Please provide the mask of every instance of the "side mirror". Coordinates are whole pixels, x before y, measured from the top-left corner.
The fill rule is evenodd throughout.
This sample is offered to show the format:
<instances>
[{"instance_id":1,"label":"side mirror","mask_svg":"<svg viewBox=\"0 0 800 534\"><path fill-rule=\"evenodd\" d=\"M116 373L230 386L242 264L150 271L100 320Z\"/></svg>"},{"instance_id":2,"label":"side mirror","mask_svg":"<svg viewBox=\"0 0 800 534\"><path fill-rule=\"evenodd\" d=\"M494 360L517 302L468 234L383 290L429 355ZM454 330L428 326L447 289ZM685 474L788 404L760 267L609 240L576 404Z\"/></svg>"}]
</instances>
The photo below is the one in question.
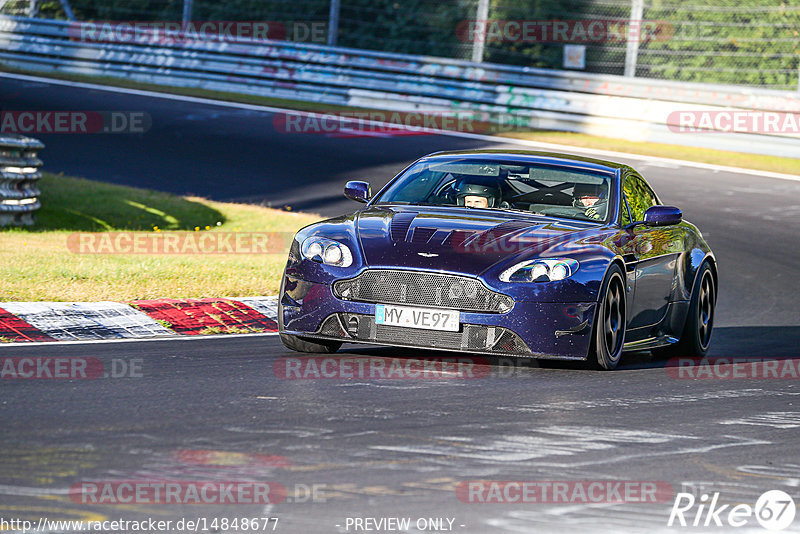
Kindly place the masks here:
<instances>
[{"instance_id":1,"label":"side mirror","mask_svg":"<svg viewBox=\"0 0 800 534\"><path fill-rule=\"evenodd\" d=\"M344 196L350 199L358 202L365 203L369 201L371 197L371 189L369 183L361 181L348 181L345 186L344 191Z\"/></svg>"},{"instance_id":2,"label":"side mirror","mask_svg":"<svg viewBox=\"0 0 800 534\"><path fill-rule=\"evenodd\" d=\"M658 205L660 206L653 206L647 209L644 216L644 224L647 226L654 227L674 225L679 224L682 220L682 212L678 207Z\"/></svg>"}]
</instances>

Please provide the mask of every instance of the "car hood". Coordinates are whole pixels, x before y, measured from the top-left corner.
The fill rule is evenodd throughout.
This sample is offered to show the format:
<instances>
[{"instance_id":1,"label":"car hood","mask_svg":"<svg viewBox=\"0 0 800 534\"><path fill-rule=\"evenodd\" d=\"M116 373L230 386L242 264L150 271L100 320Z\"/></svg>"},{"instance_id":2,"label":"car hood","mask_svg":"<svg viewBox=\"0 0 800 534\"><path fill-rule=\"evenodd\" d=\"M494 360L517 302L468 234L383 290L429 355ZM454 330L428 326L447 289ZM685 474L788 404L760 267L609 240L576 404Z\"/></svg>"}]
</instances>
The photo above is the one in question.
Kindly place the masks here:
<instances>
[{"instance_id":1,"label":"car hood","mask_svg":"<svg viewBox=\"0 0 800 534\"><path fill-rule=\"evenodd\" d=\"M598 225L537 216L466 208L414 206L374 206L361 211L357 218L357 234L365 263L371 267L394 267L416 269L428 269L477 276L498 263L517 255L546 254L554 249L570 249L569 243L596 229Z\"/></svg>"}]
</instances>

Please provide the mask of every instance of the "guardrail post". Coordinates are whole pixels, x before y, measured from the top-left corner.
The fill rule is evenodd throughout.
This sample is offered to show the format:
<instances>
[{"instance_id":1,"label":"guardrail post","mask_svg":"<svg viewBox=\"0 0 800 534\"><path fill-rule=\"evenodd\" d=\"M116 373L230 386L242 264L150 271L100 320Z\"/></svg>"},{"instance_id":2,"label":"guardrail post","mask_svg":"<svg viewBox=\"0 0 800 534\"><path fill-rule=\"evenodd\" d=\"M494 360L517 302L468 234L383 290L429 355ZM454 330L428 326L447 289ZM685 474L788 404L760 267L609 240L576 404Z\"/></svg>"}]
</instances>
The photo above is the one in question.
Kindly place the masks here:
<instances>
[{"instance_id":1,"label":"guardrail post","mask_svg":"<svg viewBox=\"0 0 800 534\"><path fill-rule=\"evenodd\" d=\"M67 18L70 21L75 21L75 17L68 0L60 0L60 2Z\"/></svg>"},{"instance_id":2,"label":"guardrail post","mask_svg":"<svg viewBox=\"0 0 800 534\"><path fill-rule=\"evenodd\" d=\"M35 183L41 178L40 168L43 162L37 158L37 152L45 147L41 142L35 139L20 136L0 134L0 226L28 226L34 224L33 212L39 209L41 205L38 197L40 193Z\"/></svg>"},{"instance_id":3,"label":"guardrail post","mask_svg":"<svg viewBox=\"0 0 800 534\"><path fill-rule=\"evenodd\" d=\"M34 18L38 15L38 11L39 7L38 4L38 0L30 0L29 5L28 13L28 17L33 18Z\"/></svg>"},{"instance_id":4,"label":"guardrail post","mask_svg":"<svg viewBox=\"0 0 800 534\"><path fill-rule=\"evenodd\" d=\"M639 46L641 38L643 10L643 0L632 0L628 33L624 72L624 76L629 77L635 77ZM635 34L635 39L631 36Z\"/></svg>"},{"instance_id":5,"label":"guardrail post","mask_svg":"<svg viewBox=\"0 0 800 534\"><path fill-rule=\"evenodd\" d=\"M475 29L480 31L473 32L472 62L483 62L486 33L486 26L488 22L489 0L478 0L476 15Z\"/></svg>"},{"instance_id":6,"label":"guardrail post","mask_svg":"<svg viewBox=\"0 0 800 534\"><path fill-rule=\"evenodd\" d=\"M183 6L182 21L182 29L185 31L192 19L193 13L193 0L184 0Z\"/></svg>"},{"instance_id":7,"label":"guardrail post","mask_svg":"<svg viewBox=\"0 0 800 534\"><path fill-rule=\"evenodd\" d=\"M340 0L331 0L330 5L328 35L327 42L328 46L334 46L337 44L338 36L339 16L340 10Z\"/></svg>"}]
</instances>

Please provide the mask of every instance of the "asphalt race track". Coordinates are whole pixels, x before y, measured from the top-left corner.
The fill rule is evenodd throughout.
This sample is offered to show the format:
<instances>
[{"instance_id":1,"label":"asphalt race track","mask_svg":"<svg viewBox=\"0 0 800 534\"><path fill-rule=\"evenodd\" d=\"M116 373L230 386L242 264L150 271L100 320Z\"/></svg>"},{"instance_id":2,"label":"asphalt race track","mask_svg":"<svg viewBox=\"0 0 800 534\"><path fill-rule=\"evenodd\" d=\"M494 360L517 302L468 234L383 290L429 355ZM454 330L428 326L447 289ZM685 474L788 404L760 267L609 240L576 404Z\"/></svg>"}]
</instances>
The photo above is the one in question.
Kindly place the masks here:
<instances>
[{"instance_id":1,"label":"asphalt race track","mask_svg":"<svg viewBox=\"0 0 800 534\"><path fill-rule=\"evenodd\" d=\"M587 371L573 365L487 360L473 379L284 380L279 369L293 356L273 334L222 338L115 343L54 344L1 347L0 357L78 356L97 359L123 377L92 380L2 380L0 393L0 517L64 519L147 519L278 517L277 533L357 532L353 518L412 518L407 532L447 531L417 519L441 518L452 532L697 532L703 529L666 527L674 499L651 503L473 503L460 500L455 488L467 481L631 481L668 483L675 493L719 494L719 504L754 503L765 490L782 489L799 501L800 379L682 379L648 354L631 354L617 372ZM152 116L152 130L140 135L36 135L48 145L42 156L50 171L220 199L265 202L334 215L353 207L340 193L345 179L368 179L377 187L414 159L435 150L492 146L487 142L447 136L360 137L275 132L271 113L0 78L0 106L4 110L143 110ZM800 265L800 182L630 159L667 203L677 205L702 231L720 262L720 292L712 356L787 358L798 368ZM75 483L119 480L268 481L284 485L286 501L269 505L99 504L77 502L69 490ZM345 345L343 355L413 359L445 354ZM737 532L765 532L753 518ZM785 532L800 531L799 519Z\"/></svg>"}]
</instances>

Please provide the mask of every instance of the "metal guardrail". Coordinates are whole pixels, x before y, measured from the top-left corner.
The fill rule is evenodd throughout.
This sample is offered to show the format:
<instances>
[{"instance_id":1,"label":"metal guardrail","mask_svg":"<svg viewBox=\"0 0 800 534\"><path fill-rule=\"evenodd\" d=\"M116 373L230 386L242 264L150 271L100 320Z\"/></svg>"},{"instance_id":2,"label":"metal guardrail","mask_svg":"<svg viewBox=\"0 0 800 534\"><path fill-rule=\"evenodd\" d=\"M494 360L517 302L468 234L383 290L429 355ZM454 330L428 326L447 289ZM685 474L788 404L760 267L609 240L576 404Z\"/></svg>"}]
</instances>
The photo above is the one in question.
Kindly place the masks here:
<instances>
[{"instance_id":1,"label":"metal guardrail","mask_svg":"<svg viewBox=\"0 0 800 534\"><path fill-rule=\"evenodd\" d=\"M100 42L81 39L81 23L9 17L0 17L0 62L15 68L118 77L163 85L189 87L373 109L422 112L477 111L495 118L519 117L532 128L580 132L636 140L797 157L800 136L733 133L674 134L675 111L719 111L730 109L800 113L800 93L726 86L681 83L506 66L376 52L279 41L221 42L217 40L143 43Z\"/></svg>"},{"instance_id":2,"label":"metal guardrail","mask_svg":"<svg viewBox=\"0 0 800 534\"><path fill-rule=\"evenodd\" d=\"M41 176L40 169L42 162L36 155L45 146L38 140L26 137L0 134L0 226L7 226L14 225L25 226L34 224L34 212L41 207L39 199L40 192L37 186L37 182Z\"/></svg>"}]
</instances>

